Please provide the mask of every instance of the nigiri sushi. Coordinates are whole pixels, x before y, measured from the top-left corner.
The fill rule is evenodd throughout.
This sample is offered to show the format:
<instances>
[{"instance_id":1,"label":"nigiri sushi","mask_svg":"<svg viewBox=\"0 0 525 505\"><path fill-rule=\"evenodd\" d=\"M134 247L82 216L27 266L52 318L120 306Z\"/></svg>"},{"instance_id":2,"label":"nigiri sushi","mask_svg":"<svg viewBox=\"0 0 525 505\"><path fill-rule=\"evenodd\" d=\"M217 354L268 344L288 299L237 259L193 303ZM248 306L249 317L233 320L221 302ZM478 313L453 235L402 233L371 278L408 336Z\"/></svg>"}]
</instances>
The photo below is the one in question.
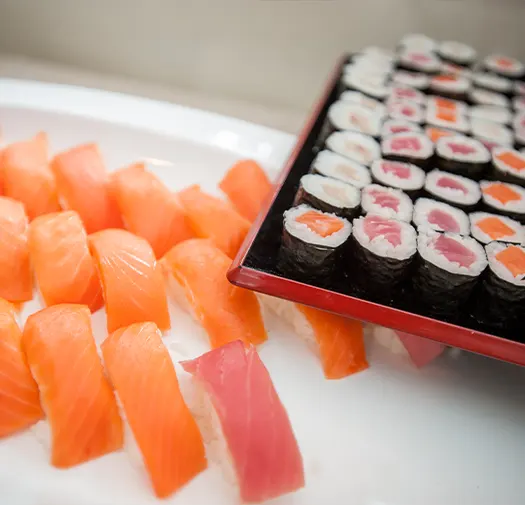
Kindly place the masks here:
<instances>
[{"instance_id":1,"label":"nigiri sushi","mask_svg":"<svg viewBox=\"0 0 525 505\"><path fill-rule=\"evenodd\" d=\"M0 438L7 436L31 426L43 417L38 388L32 376L22 349L22 334L16 320L16 312L14 307L7 301L0 299Z\"/></svg>"},{"instance_id":2,"label":"nigiri sushi","mask_svg":"<svg viewBox=\"0 0 525 505\"><path fill-rule=\"evenodd\" d=\"M210 410L201 419L204 429L214 428L217 432L209 435L224 442L227 452L224 463L229 460L238 485L241 501L249 503L262 502L300 489L305 483L302 458L286 411L278 396L267 370L253 346L247 345L240 341L234 341L190 361L182 362L183 368L195 377L210 400ZM205 421L214 425L205 427Z\"/></svg>"},{"instance_id":3,"label":"nigiri sushi","mask_svg":"<svg viewBox=\"0 0 525 505\"><path fill-rule=\"evenodd\" d=\"M173 195L155 175L147 171L143 163L137 163L113 173L110 179L110 187L119 207L126 228L133 233L144 238L149 242L158 258L162 257L170 248L180 242L193 237L192 231L181 208Z\"/></svg>"},{"instance_id":4,"label":"nigiri sushi","mask_svg":"<svg viewBox=\"0 0 525 505\"><path fill-rule=\"evenodd\" d=\"M206 468L207 464L203 442L200 432L180 392L176 373L169 354L162 341L160 332L155 324L147 322L133 324L115 331L102 344L103 355L108 372L124 411L152 482L156 495L161 498L169 496Z\"/></svg>"},{"instance_id":5,"label":"nigiri sushi","mask_svg":"<svg viewBox=\"0 0 525 505\"><path fill-rule=\"evenodd\" d=\"M28 239L28 219L23 204L8 197L0 197L0 297L14 303L32 300L32 275L30 267Z\"/></svg>"},{"instance_id":6,"label":"nigiri sushi","mask_svg":"<svg viewBox=\"0 0 525 505\"><path fill-rule=\"evenodd\" d=\"M257 216L261 207L271 190L272 185L266 174L260 165L255 160L241 160L232 166L228 171L219 184L219 188L227 195L229 200L240 214L252 223Z\"/></svg>"},{"instance_id":7,"label":"nigiri sushi","mask_svg":"<svg viewBox=\"0 0 525 505\"><path fill-rule=\"evenodd\" d=\"M88 237L88 243L102 284L104 301L106 306L108 332L112 332L119 328L137 322L152 321L163 331L170 328L170 320L163 277L160 267L157 263L152 248L146 240L124 230L110 229L98 232Z\"/></svg>"},{"instance_id":8,"label":"nigiri sushi","mask_svg":"<svg viewBox=\"0 0 525 505\"><path fill-rule=\"evenodd\" d=\"M42 404L50 425L52 437L51 464L61 469L71 467L120 449L123 445L123 428L113 391L104 373L92 333L89 309L84 305L62 304L46 308L29 316L24 329L22 341L32 373L40 389Z\"/></svg>"},{"instance_id":9,"label":"nigiri sushi","mask_svg":"<svg viewBox=\"0 0 525 505\"><path fill-rule=\"evenodd\" d=\"M122 220L117 205L109 191L108 182L108 176L104 162L96 144L84 144L56 155L52 161L51 167L55 176L61 204L63 208L76 211L80 216L88 234L108 228L122 228Z\"/></svg>"}]
</instances>

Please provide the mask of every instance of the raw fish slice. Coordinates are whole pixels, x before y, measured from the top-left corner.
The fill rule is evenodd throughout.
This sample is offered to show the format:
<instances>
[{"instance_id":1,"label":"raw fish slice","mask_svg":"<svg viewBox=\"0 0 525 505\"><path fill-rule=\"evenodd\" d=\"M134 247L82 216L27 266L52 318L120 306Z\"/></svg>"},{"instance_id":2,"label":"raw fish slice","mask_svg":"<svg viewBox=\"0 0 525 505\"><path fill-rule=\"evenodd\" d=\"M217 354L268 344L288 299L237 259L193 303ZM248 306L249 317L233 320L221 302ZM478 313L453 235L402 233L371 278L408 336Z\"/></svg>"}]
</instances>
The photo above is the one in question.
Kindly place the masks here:
<instances>
[{"instance_id":1,"label":"raw fish slice","mask_svg":"<svg viewBox=\"0 0 525 505\"><path fill-rule=\"evenodd\" d=\"M160 332L154 323L136 323L116 331L110 335L102 345L102 351L107 369L143 458L157 496L161 498L169 496L206 468L207 464L202 438L196 423L184 401L180 391L175 370L169 354L162 341Z\"/></svg>"},{"instance_id":2,"label":"raw fish slice","mask_svg":"<svg viewBox=\"0 0 525 505\"><path fill-rule=\"evenodd\" d=\"M31 426L43 417L38 388L32 376L22 349L21 340L22 335L15 318L16 312L14 307L7 301L0 299L0 438L7 436Z\"/></svg>"},{"instance_id":3,"label":"raw fish slice","mask_svg":"<svg viewBox=\"0 0 525 505\"><path fill-rule=\"evenodd\" d=\"M23 334L23 346L33 375L41 391L41 400L50 425L52 437L52 448L51 463L57 468L68 468L120 449L123 445L123 429L116 401L100 360L92 333L89 308L81 305L63 304L47 308L30 316L26 323Z\"/></svg>"},{"instance_id":4,"label":"raw fish slice","mask_svg":"<svg viewBox=\"0 0 525 505\"><path fill-rule=\"evenodd\" d=\"M126 228L133 233L144 238L149 242L158 258L162 257L171 247L194 236L184 214L175 197L154 174L146 171L143 164L135 164L118 171L111 175L110 187L119 207Z\"/></svg>"},{"instance_id":5,"label":"raw fish slice","mask_svg":"<svg viewBox=\"0 0 525 505\"><path fill-rule=\"evenodd\" d=\"M245 237L250 227L250 222L241 216L227 203L200 190L199 186L194 185L178 193L178 198L196 236L211 239L215 245L231 258L235 256Z\"/></svg>"},{"instance_id":6,"label":"raw fish slice","mask_svg":"<svg viewBox=\"0 0 525 505\"><path fill-rule=\"evenodd\" d=\"M95 267L94 262L90 255L87 243L87 236L79 215L73 211L57 212L38 217L31 224L29 228L29 243L31 258L41 294L47 306L63 303L75 303L87 305L93 313L103 306L102 289Z\"/></svg>"},{"instance_id":7,"label":"raw fish slice","mask_svg":"<svg viewBox=\"0 0 525 505\"><path fill-rule=\"evenodd\" d=\"M217 436L224 438L239 487L242 501L250 503L262 502L296 490L304 486L304 474L302 458L287 413L278 396L267 370L262 362L253 346L246 346L240 341L235 341L207 353L194 360L181 363L185 370L193 375L203 386L211 401L212 411L218 418L219 423Z\"/></svg>"},{"instance_id":8,"label":"raw fish slice","mask_svg":"<svg viewBox=\"0 0 525 505\"><path fill-rule=\"evenodd\" d=\"M110 193L108 185L108 177L105 165L97 146L93 144L85 144L56 155L52 162L51 167L55 176L61 202L64 208L76 211L80 216L88 234L108 228L122 228L122 220L116 203Z\"/></svg>"},{"instance_id":9,"label":"raw fish slice","mask_svg":"<svg viewBox=\"0 0 525 505\"><path fill-rule=\"evenodd\" d=\"M253 160L241 160L231 167L219 184L219 188L223 191L239 213L251 222L253 222L257 216L262 205L272 189L272 185L263 169L258 163Z\"/></svg>"},{"instance_id":10,"label":"raw fish slice","mask_svg":"<svg viewBox=\"0 0 525 505\"><path fill-rule=\"evenodd\" d=\"M258 300L253 292L233 286L227 279L226 274L232 261L208 239L193 239L182 243L171 249L161 261L172 294L176 301L180 301L180 291L194 316L207 332L213 349L228 342L239 339L248 343L257 344L264 342L267 338Z\"/></svg>"},{"instance_id":11,"label":"raw fish slice","mask_svg":"<svg viewBox=\"0 0 525 505\"><path fill-rule=\"evenodd\" d=\"M106 308L108 333L120 328L136 322L152 321L163 331L170 328L170 321L162 272L157 264L152 248L145 239L138 237L127 231L114 229L99 232L90 236L88 241L102 285Z\"/></svg>"},{"instance_id":12,"label":"raw fish slice","mask_svg":"<svg viewBox=\"0 0 525 505\"><path fill-rule=\"evenodd\" d=\"M28 219L23 204L7 197L0 197L0 297L14 303L32 300L32 277L29 258L28 233Z\"/></svg>"}]
</instances>

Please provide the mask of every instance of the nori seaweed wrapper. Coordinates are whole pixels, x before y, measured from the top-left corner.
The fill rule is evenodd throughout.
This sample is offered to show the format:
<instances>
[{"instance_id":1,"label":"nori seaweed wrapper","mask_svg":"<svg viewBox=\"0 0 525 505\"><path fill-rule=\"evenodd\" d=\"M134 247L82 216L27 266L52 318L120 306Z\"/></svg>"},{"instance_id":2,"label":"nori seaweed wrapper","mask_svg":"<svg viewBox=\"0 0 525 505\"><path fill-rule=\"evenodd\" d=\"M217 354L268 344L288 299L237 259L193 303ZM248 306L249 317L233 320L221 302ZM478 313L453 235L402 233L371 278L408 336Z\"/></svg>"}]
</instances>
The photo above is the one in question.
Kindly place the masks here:
<instances>
[{"instance_id":1,"label":"nori seaweed wrapper","mask_svg":"<svg viewBox=\"0 0 525 505\"><path fill-rule=\"evenodd\" d=\"M361 214L360 204L354 207L347 207L343 208L334 206L326 202L307 192L301 184L296 195L293 206L297 206L301 204L307 204L314 208L327 213L332 213L349 220L350 222Z\"/></svg>"},{"instance_id":2,"label":"nori seaweed wrapper","mask_svg":"<svg viewBox=\"0 0 525 505\"><path fill-rule=\"evenodd\" d=\"M433 164L434 157L433 155L427 158L413 157L405 155L399 155L388 153L382 153L382 158L388 160L400 162L409 163L420 167L426 172L430 171L434 166L434 162Z\"/></svg>"},{"instance_id":3,"label":"nori seaweed wrapper","mask_svg":"<svg viewBox=\"0 0 525 505\"><path fill-rule=\"evenodd\" d=\"M464 162L441 157L437 151L435 157L435 163L438 168L445 171L473 179L477 181L481 180L490 167L490 163L484 163Z\"/></svg>"},{"instance_id":4,"label":"nori seaweed wrapper","mask_svg":"<svg viewBox=\"0 0 525 505\"><path fill-rule=\"evenodd\" d=\"M520 213L503 210L497 207L492 206L483 199L481 201L480 210L485 212L498 214L509 217L525 225L525 213Z\"/></svg>"},{"instance_id":5,"label":"nori seaweed wrapper","mask_svg":"<svg viewBox=\"0 0 525 505\"><path fill-rule=\"evenodd\" d=\"M427 198L442 202L462 210L468 213L472 212L480 208L480 201L475 204L461 204L455 201L449 200L438 195L425 188L423 192L423 196ZM486 212L492 212L495 210L491 208L492 210Z\"/></svg>"},{"instance_id":6,"label":"nori seaweed wrapper","mask_svg":"<svg viewBox=\"0 0 525 505\"><path fill-rule=\"evenodd\" d=\"M511 173L506 172L499 169L495 164L491 164L492 168L489 174L491 180L496 180L514 184L520 186L525 187L525 179L517 176Z\"/></svg>"}]
</instances>

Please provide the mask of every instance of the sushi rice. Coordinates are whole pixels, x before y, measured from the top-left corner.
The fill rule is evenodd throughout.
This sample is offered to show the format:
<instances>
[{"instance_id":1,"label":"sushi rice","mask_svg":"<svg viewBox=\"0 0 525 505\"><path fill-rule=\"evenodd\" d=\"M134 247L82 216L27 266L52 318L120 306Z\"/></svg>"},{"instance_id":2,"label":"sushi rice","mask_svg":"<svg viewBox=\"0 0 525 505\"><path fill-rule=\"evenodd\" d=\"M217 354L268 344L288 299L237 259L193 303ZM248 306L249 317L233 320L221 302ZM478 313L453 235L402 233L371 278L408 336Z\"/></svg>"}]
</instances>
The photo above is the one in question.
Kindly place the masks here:
<instances>
[{"instance_id":1,"label":"sushi rice","mask_svg":"<svg viewBox=\"0 0 525 505\"><path fill-rule=\"evenodd\" d=\"M461 208L469 208L475 206L479 201L481 197L481 193L479 185L474 181L468 178L446 172L436 169L427 174L424 188L429 195Z\"/></svg>"},{"instance_id":2,"label":"sushi rice","mask_svg":"<svg viewBox=\"0 0 525 505\"><path fill-rule=\"evenodd\" d=\"M328 150L324 150L318 153L311 166L311 172L319 174L339 180L359 188L362 188L371 183L371 176L369 171L366 167L355 161L346 157Z\"/></svg>"},{"instance_id":3,"label":"sushi rice","mask_svg":"<svg viewBox=\"0 0 525 505\"><path fill-rule=\"evenodd\" d=\"M490 105L504 107L509 107L510 103L508 98L505 95L484 89L480 88L473 88L469 93L469 100L475 105Z\"/></svg>"},{"instance_id":4,"label":"sushi rice","mask_svg":"<svg viewBox=\"0 0 525 505\"><path fill-rule=\"evenodd\" d=\"M377 184L372 184L363 189L361 197L361 205L364 213L369 214L374 214L389 218L396 219L402 221L411 222L413 211L413 205L409 196L401 190L395 188L382 186Z\"/></svg>"},{"instance_id":5,"label":"sushi rice","mask_svg":"<svg viewBox=\"0 0 525 505\"><path fill-rule=\"evenodd\" d=\"M445 60L458 65L470 66L474 62L477 57L477 51L472 47L464 43L453 41L443 41L438 45L437 51L440 57Z\"/></svg>"},{"instance_id":6,"label":"sushi rice","mask_svg":"<svg viewBox=\"0 0 525 505\"><path fill-rule=\"evenodd\" d=\"M509 124L512 120L512 115L509 109L504 107L495 106L489 105L479 105L470 107L469 114L471 118L493 121L494 122L504 124Z\"/></svg>"},{"instance_id":7,"label":"sushi rice","mask_svg":"<svg viewBox=\"0 0 525 505\"><path fill-rule=\"evenodd\" d=\"M404 86L412 88L419 90L425 90L428 88L430 80L429 76L425 74L398 70L393 74L392 78L392 82L398 85Z\"/></svg>"},{"instance_id":8,"label":"sushi rice","mask_svg":"<svg viewBox=\"0 0 525 505\"><path fill-rule=\"evenodd\" d=\"M352 72L344 74L342 80L343 85L348 89L358 91L370 97L380 100L384 100L389 95L390 91L389 87L384 79L378 79L377 76L369 76L352 71Z\"/></svg>"},{"instance_id":9,"label":"sushi rice","mask_svg":"<svg viewBox=\"0 0 525 505\"><path fill-rule=\"evenodd\" d=\"M521 224L517 221L508 217L484 212L474 212L469 215L471 227L471 235L482 244L487 244L496 241L521 244L525 243L525 230Z\"/></svg>"},{"instance_id":10,"label":"sushi rice","mask_svg":"<svg viewBox=\"0 0 525 505\"><path fill-rule=\"evenodd\" d=\"M408 121L404 119L387 119L382 126L381 133L381 137L383 137L394 134L398 133L413 132L421 133L422 129L420 125L411 121Z\"/></svg>"},{"instance_id":11,"label":"sushi rice","mask_svg":"<svg viewBox=\"0 0 525 505\"><path fill-rule=\"evenodd\" d=\"M339 100L345 102L354 103L361 106L382 117L386 116L386 109L385 105L380 102L369 97L357 91L345 91L340 95Z\"/></svg>"},{"instance_id":12,"label":"sushi rice","mask_svg":"<svg viewBox=\"0 0 525 505\"><path fill-rule=\"evenodd\" d=\"M373 179L380 184L391 187L410 192L417 192L423 188L425 180L425 172L419 167L413 164L387 160L379 159L372 164L371 171Z\"/></svg>"},{"instance_id":13,"label":"sushi rice","mask_svg":"<svg viewBox=\"0 0 525 505\"><path fill-rule=\"evenodd\" d=\"M482 139L494 142L500 145L511 146L513 143L513 136L511 130L502 124L482 119L472 118L471 123L471 131L473 136Z\"/></svg>"},{"instance_id":14,"label":"sushi rice","mask_svg":"<svg viewBox=\"0 0 525 505\"><path fill-rule=\"evenodd\" d=\"M494 92L506 94L510 93L512 89L512 81L506 78L492 73L484 72L475 72L472 77L473 84L480 88L486 89Z\"/></svg>"},{"instance_id":15,"label":"sushi rice","mask_svg":"<svg viewBox=\"0 0 525 505\"><path fill-rule=\"evenodd\" d=\"M357 132L345 131L335 131L326 140L326 147L332 151L364 165L370 165L372 162L380 157L381 153L379 145L372 137Z\"/></svg>"},{"instance_id":16,"label":"sushi rice","mask_svg":"<svg viewBox=\"0 0 525 505\"><path fill-rule=\"evenodd\" d=\"M368 109L360 105L342 101L337 101L329 107L327 115L332 130L352 130L374 136L379 136L382 119L380 114L372 112Z\"/></svg>"},{"instance_id":17,"label":"sushi rice","mask_svg":"<svg viewBox=\"0 0 525 505\"><path fill-rule=\"evenodd\" d=\"M469 218L465 212L451 205L438 201L427 198L419 198L414 205L413 221L419 232L422 231L434 230L440 232L451 232L467 236L470 232L470 227Z\"/></svg>"},{"instance_id":18,"label":"sushi rice","mask_svg":"<svg viewBox=\"0 0 525 505\"><path fill-rule=\"evenodd\" d=\"M514 79L525 76L525 65L517 59L499 54L488 55L484 60L483 64L488 71Z\"/></svg>"}]
</instances>

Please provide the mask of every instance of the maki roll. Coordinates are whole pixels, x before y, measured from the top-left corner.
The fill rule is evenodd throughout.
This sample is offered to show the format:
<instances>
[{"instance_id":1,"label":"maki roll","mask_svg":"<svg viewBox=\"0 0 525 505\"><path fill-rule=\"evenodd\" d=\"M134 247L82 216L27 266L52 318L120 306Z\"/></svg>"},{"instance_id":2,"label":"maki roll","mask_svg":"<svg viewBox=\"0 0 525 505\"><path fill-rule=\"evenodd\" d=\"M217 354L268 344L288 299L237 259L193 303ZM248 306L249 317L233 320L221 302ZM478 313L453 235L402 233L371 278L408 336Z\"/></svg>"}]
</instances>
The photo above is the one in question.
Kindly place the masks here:
<instances>
[{"instance_id":1,"label":"maki roll","mask_svg":"<svg viewBox=\"0 0 525 505\"><path fill-rule=\"evenodd\" d=\"M409 223L371 214L353 220L352 235L350 241L350 248L352 255L352 261L350 274L353 281L373 299L390 299L407 275L413 258L416 252L416 231Z\"/></svg>"},{"instance_id":2,"label":"maki roll","mask_svg":"<svg viewBox=\"0 0 525 505\"><path fill-rule=\"evenodd\" d=\"M409 101L423 106L426 102L426 96L420 91L416 89L406 86L393 86L390 91L389 101L395 102L400 101Z\"/></svg>"},{"instance_id":3,"label":"maki roll","mask_svg":"<svg viewBox=\"0 0 525 505\"><path fill-rule=\"evenodd\" d=\"M429 126L425 127L425 133L434 144L441 138L446 137L456 136L458 133L451 130Z\"/></svg>"},{"instance_id":4,"label":"maki roll","mask_svg":"<svg viewBox=\"0 0 525 505\"><path fill-rule=\"evenodd\" d=\"M476 182L468 178L435 169L427 174L424 187L425 191L430 197L450 204L466 211L470 211L474 209L478 203L481 197L480 187Z\"/></svg>"},{"instance_id":5,"label":"maki roll","mask_svg":"<svg viewBox=\"0 0 525 505\"><path fill-rule=\"evenodd\" d=\"M446 108L441 106L435 107L432 106L427 108L426 123L436 127L454 130L463 133L467 133L470 128L470 123L466 114L461 113L454 107Z\"/></svg>"},{"instance_id":6,"label":"maki roll","mask_svg":"<svg viewBox=\"0 0 525 505\"><path fill-rule=\"evenodd\" d=\"M490 165L491 155L488 149L478 140L461 135L441 137L437 142L435 148L437 165L440 169L476 179L480 179L483 175Z\"/></svg>"},{"instance_id":7,"label":"maki roll","mask_svg":"<svg viewBox=\"0 0 525 505\"><path fill-rule=\"evenodd\" d=\"M484 72L475 72L472 77L473 84L479 88L487 90L493 92L505 94L510 94L513 88L512 81L504 77L499 76L492 73Z\"/></svg>"},{"instance_id":8,"label":"maki roll","mask_svg":"<svg viewBox=\"0 0 525 505\"><path fill-rule=\"evenodd\" d=\"M502 124L509 124L512 120L512 114L508 108L488 105L479 105L477 106L472 106L469 110L470 117L474 119L479 119L486 120Z\"/></svg>"},{"instance_id":9,"label":"maki roll","mask_svg":"<svg viewBox=\"0 0 525 505\"><path fill-rule=\"evenodd\" d=\"M379 145L372 137L357 132L345 131L339 131L333 133L327 138L325 143L327 148L334 152L353 160L364 165L369 166L375 160L380 158L381 152Z\"/></svg>"},{"instance_id":10,"label":"maki roll","mask_svg":"<svg viewBox=\"0 0 525 505\"><path fill-rule=\"evenodd\" d=\"M511 146L513 143L513 136L511 130L502 124L482 119L471 118L471 132L473 136L481 140L486 140L502 146Z\"/></svg>"},{"instance_id":11,"label":"maki roll","mask_svg":"<svg viewBox=\"0 0 525 505\"><path fill-rule=\"evenodd\" d=\"M340 95L339 100L343 102L347 102L359 105L373 113L383 117L386 115L386 108L384 104L357 91L345 91Z\"/></svg>"},{"instance_id":12,"label":"maki roll","mask_svg":"<svg viewBox=\"0 0 525 505\"><path fill-rule=\"evenodd\" d=\"M428 167L431 161L434 151L434 145L426 135L422 133L416 133L411 132L407 133L401 133L392 135L383 139L381 143L381 149L383 157L394 161L398 161L412 163L424 168Z\"/></svg>"},{"instance_id":13,"label":"maki roll","mask_svg":"<svg viewBox=\"0 0 525 505\"><path fill-rule=\"evenodd\" d=\"M466 213L457 208L445 203L427 198L419 198L414 205L413 222L419 231L425 231L432 230L440 232L448 232L463 235L469 235L470 232L469 219Z\"/></svg>"},{"instance_id":14,"label":"maki roll","mask_svg":"<svg viewBox=\"0 0 525 505\"><path fill-rule=\"evenodd\" d=\"M360 214L360 203L361 197L359 189L351 185L341 181L320 175L314 174L307 174L301 178L298 192L294 201L294 205L307 204L314 208L327 213L331 213L351 220Z\"/></svg>"},{"instance_id":15,"label":"maki roll","mask_svg":"<svg viewBox=\"0 0 525 505\"><path fill-rule=\"evenodd\" d=\"M379 114L372 112L368 109L360 105L342 101L341 100L332 104L328 110L326 122L324 126L324 131L320 136L325 139L330 133L340 130L351 130L370 135L375 136L379 135L382 118Z\"/></svg>"},{"instance_id":16,"label":"maki roll","mask_svg":"<svg viewBox=\"0 0 525 505\"><path fill-rule=\"evenodd\" d=\"M424 185L425 179L425 173L421 168L413 164L381 159L375 161L372 165L371 170L373 181L382 185L404 190L407 194L413 198L417 197Z\"/></svg>"},{"instance_id":17,"label":"maki roll","mask_svg":"<svg viewBox=\"0 0 525 505\"><path fill-rule=\"evenodd\" d=\"M489 71L507 78L514 79L520 79L525 77L525 65L517 59L510 57L499 55L490 55L485 58L482 65Z\"/></svg>"},{"instance_id":18,"label":"maki roll","mask_svg":"<svg viewBox=\"0 0 525 505\"><path fill-rule=\"evenodd\" d=\"M466 77L458 75L440 74L431 78L429 88L430 92L436 95L444 96L445 97L456 100L466 100L468 92L471 87L471 81Z\"/></svg>"},{"instance_id":19,"label":"maki roll","mask_svg":"<svg viewBox=\"0 0 525 505\"><path fill-rule=\"evenodd\" d=\"M413 206L411 199L407 194L400 190L375 184L372 184L363 189L361 204L364 214L373 214L402 221L410 222L412 218Z\"/></svg>"},{"instance_id":20,"label":"maki roll","mask_svg":"<svg viewBox=\"0 0 525 505\"><path fill-rule=\"evenodd\" d=\"M394 134L398 133L413 132L421 132L422 130L421 126L416 123L402 119L387 119L383 124L381 131L381 137L385 137Z\"/></svg>"},{"instance_id":21,"label":"maki roll","mask_svg":"<svg viewBox=\"0 0 525 505\"><path fill-rule=\"evenodd\" d=\"M311 166L311 172L336 179L354 186L358 188L362 188L371 183L371 176L369 170L365 167L357 162L335 153L328 150L324 150L318 153Z\"/></svg>"},{"instance_id":22,"label":"maki roll","mask_svg":"<svg viewBox=\"0 0 525 505\"><path fill-rule=\"evenodd\" d=\"M399 120L404 120L413 122L418 124L423 122L425 117L424 110L422 106L414 102L406 101L400 101L398 102L390 102L387 107L388 113L389 118Z\"/></svg>"},{"instance_id":23,"label":"maki roll","mask_svg":"<svg viewBox=\"0 0 525 505\"><path fill-rule=\"evenodd\" d=\"M484 89L474 88L468 94L468 98L470 102L474 105L490 105L502 107L509 107L510 103L508 98L505 95Z\"/></svg>"},{"instance_id":24,"label":"maki roll","mask_svg":"<svg viewBox=\"0 0 525 505\"><path fill-rule=\"evenodd\" d=\"M486 244L496 241L500 242L525 244L525 231L521 224L517 221L508 217L484 212L474 212L469 215L471 226L471 233L473 237L481 243Z\"/></svg>"},{"instance_id":25,"label":"maki roll","mask_svg":"<svg viewBox=\"0 0 525 505\"><path fill-rule=\"evenodd\" d=\"M419 50L411 50L409 49L402 52L399 57L398 66L405 70L416 72L421 72L429 74L433 74L438 73L441 67L441 62L439 58L432 53Z\"/></svg>"},{"instance_id":26,"label":"maki roll","mask_svg":"<svg viewBox=\"0 0 525 505\"><path fill-rule=\"evenodd\" d=\"M301 279L327 280L340 266L343 248L351 232L351 225L349 221L334 214L325 213L306 205L301 205L285 211L283 221L283 231L281 245L279 252L278 267L281 272L294 276Z\"/></svg>"},{"instance_id":27,"label":"maki roll","mask_svg":"<svg viewBox=\"0 0 525 505\"><path fill-rule=\"evenodd\" d=\"M477 57L477 53L474 48L466 44L454 41L443 41L438 45L437 52L441 59L454 65L469 67L474 63Z\"/></svg>"},{"instance_id":28,"label":"maki roll","mask_svg":"<svg viewBox=\"0 0 525 505\"><path fill-rule=\"evenodd\" d=\"M525 157L519 151L504 147L497 147L492 152L492 157L493 173L494 179L514 183L525 187Z\"/></svg>"},{"instance_id":29,"label":"maki roll","mask_svg":"<svg viewBox=\"0 0 525 505\"><path fill-rule=\"evenodd\" d=\"M437 42L429 37L423 34L406 34L401 40L399 44L401 49L408 49L421 51L428 52L432 52L436 50L438 46Z\"/></svg>"},{"instance_id":30,"label":"maki roll","mask_svg":"<svg viewBox=\"0 0 525 505\"><path fill-rule=\"evenodd\" d=\"M347 89L361 92L367 96L378 100L382 100L386 99L390 92L390 90L386 83L386 80L377 76L362 74L354 72L345 73L342 78L342 84L345 90Z\"/></svg>"},{"instance_id":31,"label":"maki roll","mask_svg":"<svg viewBox=\"0 0 525 505\"><path fill-rule=\"evenodd\" d=\"M508 216L525 224L525 189L517 185L496 181L481 181L480 184L483 206L487 211Z\"/></svg>"},{"instance_id":32,"label":"maki roll","mask_svg":"<svg viewBox=\"0 0 525 505\"><path fill-rule=\"evenodd\" d=\"M413 284L415 299L422 309L429 315L446 318L453 318L457 316L469 298L481 274L487 266L487 260L483 247L472 238L455 234L430 231L419 233L417 243L418 255L413 276Z\"/></svg>"},{"instance_id":33,"label":"maki roll","mask_svg":"<svg viewBox=\"0 0 525 505\"><path fill-rule=\"evenodd\" d=\"M392 82L398 85L411 88L418 90L423 91L427 90L429 85L430 80L428 75L422 73L418 73L399 70L394 73L392 77Z\"/></svg>"},{"instance_id":34,"label":"maki roll","mask_svg":"<svg viewBox=\"0 0 525 505\"><path fill-rule=\"evenodd\" d=\"M519 95L521 96L517 96L513 99L512 104L513 108L518 112L525 112L525 96L523 95Z\"/></svg>"}]
</instances>

